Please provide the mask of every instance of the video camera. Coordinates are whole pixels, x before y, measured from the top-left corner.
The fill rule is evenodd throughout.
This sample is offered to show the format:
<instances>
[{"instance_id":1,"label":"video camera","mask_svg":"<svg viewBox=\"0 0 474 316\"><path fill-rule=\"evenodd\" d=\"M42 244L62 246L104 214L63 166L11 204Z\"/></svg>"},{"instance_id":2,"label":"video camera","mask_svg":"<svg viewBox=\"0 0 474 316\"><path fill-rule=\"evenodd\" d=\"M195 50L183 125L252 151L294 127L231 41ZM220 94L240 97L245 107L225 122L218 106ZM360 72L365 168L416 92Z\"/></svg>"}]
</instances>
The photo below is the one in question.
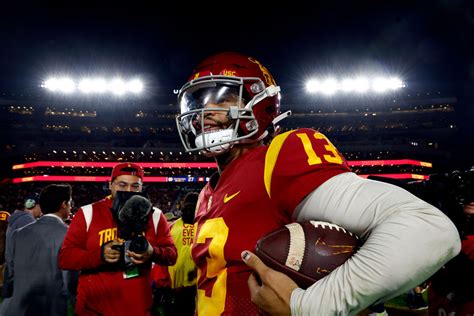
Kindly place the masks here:
<instances>
[{"instance_id":1,"label":"video camera","mask_svg":"<svg viewBox=\"0 0 474 316\"><path fill-rule=\"evenodd\" d=\"M127 267L134 265L129 256L126 255L127 251L131 251L140 254L145 253L149 247L149 243L144 235L147 228L148 222L153 210L152 205L148 198L143 193L139 192L117 191L112 206L112 212L118 224L118 237L124 240L124 244L112 246L114 247L112 248L121 252L121 262Z\"/></svg>"}]
</instances>

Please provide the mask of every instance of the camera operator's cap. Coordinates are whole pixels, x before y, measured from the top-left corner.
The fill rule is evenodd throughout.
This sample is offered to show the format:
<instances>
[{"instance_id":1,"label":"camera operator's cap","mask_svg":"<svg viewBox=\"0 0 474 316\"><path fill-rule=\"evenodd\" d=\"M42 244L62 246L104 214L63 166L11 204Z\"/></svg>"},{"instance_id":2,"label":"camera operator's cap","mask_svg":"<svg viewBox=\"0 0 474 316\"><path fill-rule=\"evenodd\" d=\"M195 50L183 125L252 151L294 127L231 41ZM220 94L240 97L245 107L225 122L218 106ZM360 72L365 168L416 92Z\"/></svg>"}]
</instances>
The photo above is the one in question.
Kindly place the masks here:
<instances>
[{"instance_id":1,"label":"camera operator's cap","mask_svg":"<svg viewBox=\"0 0 474 316\"><path fill-rule=\"evenodd\" d=\"M121 163L114 166L111 176L111 180L112 180L119 176L124 175L129 175L136 176L142 179L143 179L144 175L144 173L143 169L140 165L133 163Z\"/></svg>"},{"instance_id":2,"label":"camera operator's cap","mask_svg":"<svg viewBox=\"0 0 474 316\"><path fill-rule=\"evenodd\" d=\"M38 203L39 205L40 196L38 193L34 193L25 198L24 205L26 209L31 209L37 205Z\"/></svg>"}]
</instances>

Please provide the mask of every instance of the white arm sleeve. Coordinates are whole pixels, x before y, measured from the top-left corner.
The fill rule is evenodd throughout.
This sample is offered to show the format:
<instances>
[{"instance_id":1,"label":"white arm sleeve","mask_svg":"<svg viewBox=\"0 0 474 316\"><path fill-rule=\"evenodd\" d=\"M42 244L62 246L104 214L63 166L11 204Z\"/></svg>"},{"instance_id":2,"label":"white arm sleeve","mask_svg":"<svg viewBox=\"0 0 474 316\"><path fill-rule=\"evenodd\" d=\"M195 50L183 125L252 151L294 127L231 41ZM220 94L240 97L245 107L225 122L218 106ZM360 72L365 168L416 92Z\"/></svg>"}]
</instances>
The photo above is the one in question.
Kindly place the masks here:
<instances>
[{"instance_id":1,"label":"white arm sleeve","mask_svg":"<svg viewBox=\"0 0 474 316\"><path fill-rule=\"evenodd\" d=\"M291 298L291 315L352 315L377 302L381 302L398 295L420 284L460 251L460 240L457 230L453 224L442 212L403 189L386 183L364 179L352 173L343 173L328 180L315 190L299 204L295 211L296 221L316 220L325 221L337 224L367 240L354 256L327 276L317 282L306 290L294 289Z\"/></svg>"}]
</instances>

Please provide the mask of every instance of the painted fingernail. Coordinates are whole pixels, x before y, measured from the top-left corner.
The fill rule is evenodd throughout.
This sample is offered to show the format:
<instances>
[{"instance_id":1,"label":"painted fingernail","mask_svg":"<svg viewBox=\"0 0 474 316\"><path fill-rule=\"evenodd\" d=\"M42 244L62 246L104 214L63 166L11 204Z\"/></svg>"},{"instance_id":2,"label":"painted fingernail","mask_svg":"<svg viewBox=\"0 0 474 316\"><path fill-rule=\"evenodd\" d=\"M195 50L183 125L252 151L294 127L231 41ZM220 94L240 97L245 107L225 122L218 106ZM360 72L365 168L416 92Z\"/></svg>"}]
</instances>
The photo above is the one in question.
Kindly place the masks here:
<instances>
[{"instance_id":1,"label":"painted fingernail","mask_svg":"<svg viewBox=\"0 0 474 316\"><path fill-rule=\"evenodd\" d=\"M248 251L243 251L241 254L242 259L245 261L249 260L251 255L250 254Z\"/></svg>"}]
</instances>

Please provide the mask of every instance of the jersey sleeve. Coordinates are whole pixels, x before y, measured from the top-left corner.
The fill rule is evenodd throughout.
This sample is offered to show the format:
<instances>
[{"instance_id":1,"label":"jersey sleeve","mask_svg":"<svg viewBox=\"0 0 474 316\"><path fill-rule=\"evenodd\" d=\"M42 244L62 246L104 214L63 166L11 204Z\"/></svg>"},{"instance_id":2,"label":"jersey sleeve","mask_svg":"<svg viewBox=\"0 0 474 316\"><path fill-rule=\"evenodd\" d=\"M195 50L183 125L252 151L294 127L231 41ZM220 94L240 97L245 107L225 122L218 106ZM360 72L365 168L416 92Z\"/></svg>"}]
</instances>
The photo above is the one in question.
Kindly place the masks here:
<instances>
[{"instance_id":1,"label":"jersey sleeve","mask_svg":"<svg viewBox=\"0 0 474 316\"><path fill-rule=\"evenodd\" d=\"M163 265L172 265L176 262L177 256L177 250L170 232L169 226L165 216L161 211L160 218L158 224L156 236L156 241L153 245L154 251L153 262Z\"/></svg>"},{"instance_id":2,"label":"jersey sleeve","mask_svg":"<svg viewBox=\"0 0 474 316\"><path fill-rule=\"evenodd\" d=\"M59 253L58 260L60 268L66 270L83 270L96 268L102 264L101 253L101 247L97 246L92 249L87 249L87 232L84 214L82 209L80 209L74 217L69 227Z\"/></svg>"},{"instance_id":3,"label":"jersey sleeve","mask_svg":"<svg viewBox=\"0 0 474 316\"><path fill-rule=\"evenodd\" d=\"M348 164L342 155L323 134L311 129L300 129L287 132L277 136L272 142L268 149L265 160L265 169L264 174L266 190L272 200L278 204L279 208L287 211L291 214L300 201L327 180L332 177L341 173L350 171Z\"/></svg>"},{"instance_id":4,"label":"jersey sleeve","mask_svg":"<svg viewBox=\"0 0 474 316\"><path fill-rule=\"evenodd\" d=\"M420 284L438 270L447 262L459 253L461 247L457 228L441 211L401 188L387 183L364 179L352 173L347 173L333 177L308 196L297 208L297 221L319 220L339 225L361 237L363 244L352 257L339 267L304 291L300 289L294 290L291 299L292 315L355 315L363 309L372 304L386 301L393 297L397 296Z\"/></svg>"}]
</instances>

